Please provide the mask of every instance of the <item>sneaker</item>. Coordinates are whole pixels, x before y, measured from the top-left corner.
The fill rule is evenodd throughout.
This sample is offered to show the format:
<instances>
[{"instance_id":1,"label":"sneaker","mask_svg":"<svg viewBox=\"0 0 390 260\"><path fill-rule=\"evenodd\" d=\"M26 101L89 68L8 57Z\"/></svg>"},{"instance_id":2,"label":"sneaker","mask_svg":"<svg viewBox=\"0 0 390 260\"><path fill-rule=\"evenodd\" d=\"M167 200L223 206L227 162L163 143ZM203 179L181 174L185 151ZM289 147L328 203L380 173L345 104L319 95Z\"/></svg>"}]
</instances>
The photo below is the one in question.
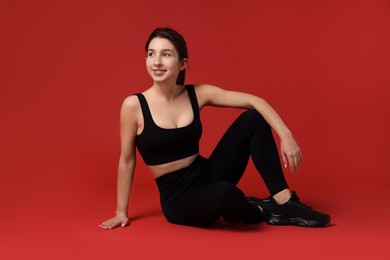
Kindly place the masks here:
<instances>
[{"instance_id":1,"label":"sneaker","mask_svg":"<svg viewBox=\"0 0 390 260\"><path fill-rule=\"evenodd\" d=\"M248 201L257 205L263 208L266 214L264 214L265 220L268 224L275 225L292 225L308 227L318 227L327 225L330 222L331 218L329 215L319 212L308 206L302 203L296 193L292 191L292 196L289 201L281 205L280 205L271 197L264 199L260 199L253 197L249 197Z\"/></svg>"}]
</instances>

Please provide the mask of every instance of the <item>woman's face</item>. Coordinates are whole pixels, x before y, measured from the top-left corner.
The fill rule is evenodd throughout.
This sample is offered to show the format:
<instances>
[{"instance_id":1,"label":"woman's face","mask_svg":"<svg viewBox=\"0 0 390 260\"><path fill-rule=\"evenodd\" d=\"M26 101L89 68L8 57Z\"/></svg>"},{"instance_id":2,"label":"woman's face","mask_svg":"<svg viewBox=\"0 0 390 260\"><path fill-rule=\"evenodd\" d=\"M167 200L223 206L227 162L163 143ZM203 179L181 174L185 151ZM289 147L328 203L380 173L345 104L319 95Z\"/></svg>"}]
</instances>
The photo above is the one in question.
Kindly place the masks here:
<instances>
[{"instance_id":1,"label":"woman's face","mask_svg":"<svg viewBox=\"0 0 390 260\"><path fill-rule=\"evenodd\" d=\"M158 82L171 81L176 82L180 70L184 69L186 65L186 60L179 62L179 55L173 44L167 39L157 37L150 42L149 47L147 52L146 63L147 70L154 82Z\"/></svg>"}]
</instances>

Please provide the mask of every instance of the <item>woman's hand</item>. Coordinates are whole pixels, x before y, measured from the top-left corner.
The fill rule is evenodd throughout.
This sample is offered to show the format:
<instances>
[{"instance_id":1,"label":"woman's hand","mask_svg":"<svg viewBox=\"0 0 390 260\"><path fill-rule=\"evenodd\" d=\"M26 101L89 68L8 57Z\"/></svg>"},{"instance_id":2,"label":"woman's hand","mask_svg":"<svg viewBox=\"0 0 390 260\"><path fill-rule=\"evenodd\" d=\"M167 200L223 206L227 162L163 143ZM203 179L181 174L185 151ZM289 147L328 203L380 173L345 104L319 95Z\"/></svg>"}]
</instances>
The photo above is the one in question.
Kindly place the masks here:
<instances>
[{"instance_id":1,"label":"woman's hand","mask_svg":"<svg viewBox=\"0 0 390 260\"><path fill-rule=\"evenodd\" d=\"M284 167L287 168L288 164L290 167L290 171L294 174L298 171L298 166L302 160L302 155L300 149L297 144L292 135L288 135L288 136L281 138L281 149L282 159L284 163Z\"/></svg>"},{"instance_id":2,"label":"woman's hand","mask_svg":"<svg viewBox=\"0 0 390 260\"><path fill-rule=\"evenodd\" d=\"M117 214L115 217L108 220L99 225L100 228L105 229L111 229L115 228L119 226L124 227L128 226L130 223L130 222L127 216L123 214Z\"/></svg>"}]
</instances>

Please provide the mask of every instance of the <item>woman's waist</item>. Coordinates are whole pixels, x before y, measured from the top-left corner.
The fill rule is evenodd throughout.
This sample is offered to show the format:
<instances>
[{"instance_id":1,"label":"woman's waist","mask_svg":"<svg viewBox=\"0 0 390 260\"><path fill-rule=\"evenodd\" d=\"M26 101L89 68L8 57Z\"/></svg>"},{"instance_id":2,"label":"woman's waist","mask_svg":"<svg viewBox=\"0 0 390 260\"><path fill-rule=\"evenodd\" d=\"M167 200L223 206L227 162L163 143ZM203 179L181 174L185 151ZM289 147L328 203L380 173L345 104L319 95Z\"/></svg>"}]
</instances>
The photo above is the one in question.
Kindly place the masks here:
<instances>
[{"instance_id":1,"label":"woman's waist","mask_svg":"<svg viewBox=\"0 0 390 260\"><path fill-rule=\"evenodd\" d=\"M188 157L174 161L168 163L157 165L148 166L152 173L155 179L156 179L165 175L168 174L183 170L184 169L190 166L199 158L197 157L202 157L198 154L195 154Z\"/></svg>"},{"instance_id":2,"label":"woman's waist","mask_svg":"<svg viewBox=\"0 0 390 260\"><path fill-rule=\"evenodd\" d=\"M161 197L171 196L173 194L177 195L190 190L195 187L203 183L207 177L207 175L204 170L207 161L208 160L201 156L199 154L192 163L186 167L179 169L175 171L164 174L156 178L155 181L158 187Z\"/></svg>"}]
</instances>

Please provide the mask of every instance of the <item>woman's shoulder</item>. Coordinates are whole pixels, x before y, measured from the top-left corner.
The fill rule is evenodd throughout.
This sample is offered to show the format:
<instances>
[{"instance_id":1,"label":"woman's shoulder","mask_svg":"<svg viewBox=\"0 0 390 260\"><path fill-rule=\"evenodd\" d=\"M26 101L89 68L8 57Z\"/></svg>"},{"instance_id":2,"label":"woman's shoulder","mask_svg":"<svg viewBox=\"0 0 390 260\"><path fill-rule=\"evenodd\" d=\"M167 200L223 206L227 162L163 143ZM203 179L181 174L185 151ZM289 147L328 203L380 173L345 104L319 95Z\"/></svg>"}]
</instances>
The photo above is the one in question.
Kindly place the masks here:
<instances>
[{"instance_id":1,"label":"woman's shoulder","mask_svg":"<svg viewBox=\"0 0 390 260\"><path fill-rule=\"evenodd\" d=\"M141 106L140 105L139 99L136 94L126 97L123 101L121 111L125 113L137 114L140 110Z\"/></svg>"},{"instance_id":2,"label":"woman's shoulder","mask_svg":"<svg viewBox=\"0 0 390 260\"><path fill-rule=\"evenodd\" d=\"M133 107L139 106L139 97L138 99L137 94L135 94L133 95L127 96L123 101L123 106L130 107L135 108Z\"/></svg>"},{"instance_id":3,"label":"woman's shoulder","mask_svg":"<svg viewBox=\"0 0 390 260\"><path fill-rule=\"evenodd\" d=\"M207 84L193 84L195 91L199 106L201 108L210 103L210 100L212 100L214 96L218 95L219 94L221 89L218 87L213 85Z\"/></svg>"},{"instance_id":4,"label":"woman's shoulder","mask_svg":"<svg viewBox=\"0 0 390 260\"><path fill-rule=\"evenodd\" d=\"M206 96L213 95L214 93L218 93L218 91L222 90L221 88L214 85L208 84L193 84L195 90L197 95L201 96L205 95Z\"/></svg>"},{"instance_id":5,"label":"woman's shoulder","mask_svg":"<svg viewBox=\"0 0 390 260\"><path fill-rule=\"evenodd\" d=\"M125 125L129 125L138 124L141 117L142 112L141 111L141 106L139 102L138 97L135 95L130 95L124 99L120 110L120 114L121 122Z\"/></svg>"},{"instance_id":6,"label":"woman's shoulder","mask_svg":"<svg viewBox=\"0 0 390 260\"><path fill-rule=\"evenodd\" d=\"M190 84L197 90L206 91L215 89L219 89L221 88L214 85L202 83L203 84Z\"/></svg>"}]
</instances>

